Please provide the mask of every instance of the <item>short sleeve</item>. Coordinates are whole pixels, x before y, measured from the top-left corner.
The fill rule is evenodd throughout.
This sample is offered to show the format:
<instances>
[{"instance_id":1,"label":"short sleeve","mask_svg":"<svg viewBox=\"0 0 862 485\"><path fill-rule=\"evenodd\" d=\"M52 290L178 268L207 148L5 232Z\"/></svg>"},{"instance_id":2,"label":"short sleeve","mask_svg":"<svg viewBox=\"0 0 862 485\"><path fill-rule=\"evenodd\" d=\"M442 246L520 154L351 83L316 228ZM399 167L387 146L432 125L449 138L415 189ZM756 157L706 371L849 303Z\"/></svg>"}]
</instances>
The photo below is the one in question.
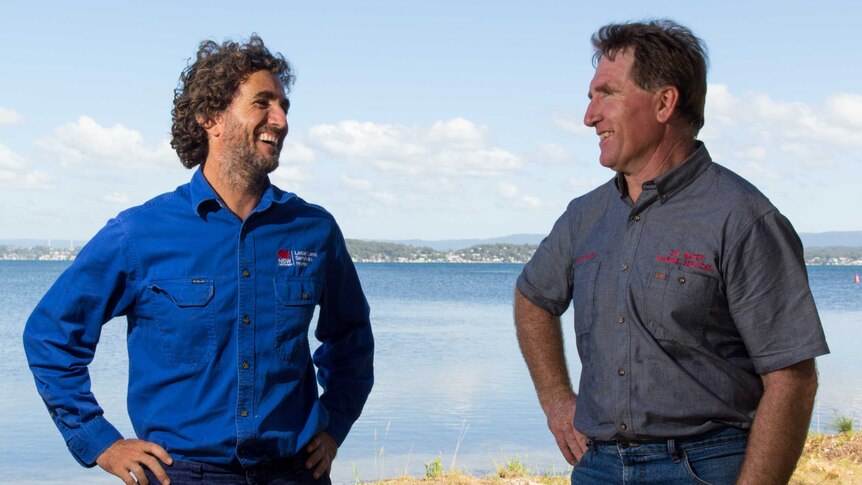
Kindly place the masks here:
<instances>
[{"instance_id":1,"label":"short sleeve","mask_svg":"<svg viewBox=\"0 0 862 485\"><path fill-rule=\"evenodd\" d=\"M729 310L757 371L761 374L786 367L829 352L819 316L810 290L801 241L788 220L775 210L760 217L730 246L724 263L725 281Z\"/></svg>"},{"instance_id":2,"label":"short sleeve","mask_svg":"<svg viewBox=\"0 0 862 485\"><path fill-rule=\"evenodd\" d=\"M571 300L573 280L573 273L572 266L573 262L572 205L570 205L566 212L558 218L550 233L540 244L533 256L523 269L517 281L517 288L524 297L539 307L556 316L562 315L567 309Z\"/></svg>"}]
</instances>

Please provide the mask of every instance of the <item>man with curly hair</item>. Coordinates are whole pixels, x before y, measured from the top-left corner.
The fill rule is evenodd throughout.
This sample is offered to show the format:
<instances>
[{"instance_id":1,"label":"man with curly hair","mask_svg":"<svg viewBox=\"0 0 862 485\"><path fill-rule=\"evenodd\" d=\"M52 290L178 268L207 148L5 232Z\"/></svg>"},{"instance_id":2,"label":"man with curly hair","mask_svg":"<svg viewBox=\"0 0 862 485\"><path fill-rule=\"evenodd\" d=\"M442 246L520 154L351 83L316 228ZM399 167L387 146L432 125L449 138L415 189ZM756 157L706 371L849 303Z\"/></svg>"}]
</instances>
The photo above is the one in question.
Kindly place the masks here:
<instances>
[{"instance_id":1,"label":"man with curly hair","mask_svg":"<svg viewBox=\"0 0 862 485\"><path fill-rule=\"evenodd\" d=\"M519 341L549 427L564 457L573 465L572 484L617 483L642 484L787 484L804 445L817 386L814 358L829 352L808 284L801 243L789 221L750 183L713 161L697 134L704 124L707 67L705 46L689 29L667 20L606 25L593 35L595 73L588 89L589 103L583 120L599 137L600 164L616 172L615 178L571 202L520 275L515 293L515 322ZM574 393L565 363L560 318L572 302L574 307L574 328L582 367L578 395Z\"/></svg>"},{"instance_id":2,"label":"man with curly hair","mask_svg":"<svg viewBox=\"0 0 862 485\"><path fill-rule=\"evenodd\" d=\"M256 34L247 43L203 41L194 62L183 72L174 98L172 144L186 168L199 166L189 183L117 215L92 239L39 303L26 325L23 344L41 396L75 459L85 466L99 465L128 484L252 483L257 484L330 483L329 474L337 449L360 414L373 383L373 343L368 306L342 235L333 217L326 211L272 185L267 175L276 168L287 131L288 92L295 76L283 56L270 53ZM125 439L107 420L91 391L87 366L92 361L103 323L122 314L127 318L129 363L128 411L138 439ZM320 309L314 335L321 344L312 355L307 335L316 306Z\"/></svg>"}]
</instances>

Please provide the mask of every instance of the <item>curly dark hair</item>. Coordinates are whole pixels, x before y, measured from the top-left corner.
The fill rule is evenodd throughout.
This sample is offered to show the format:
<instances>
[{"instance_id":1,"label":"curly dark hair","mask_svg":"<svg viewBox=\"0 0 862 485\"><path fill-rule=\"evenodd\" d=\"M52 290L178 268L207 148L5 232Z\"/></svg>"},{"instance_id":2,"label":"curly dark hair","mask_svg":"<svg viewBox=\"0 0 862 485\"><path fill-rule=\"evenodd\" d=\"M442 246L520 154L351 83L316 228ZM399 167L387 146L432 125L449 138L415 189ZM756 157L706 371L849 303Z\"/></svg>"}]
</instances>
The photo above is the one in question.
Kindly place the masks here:
<instances>
[{"instance_id":1,"label":"curly dark hair","mask_svg":"<svg viewBox=\"0 0 862 485\"><path fill-rule=\"evenodd\" d=\"M643 89L652 91L663 86L673 85L677 88L680 94L679 113L691 126L695 135L704 124L704 110L707 87L706 77L708 65L708 53L704 42L693 34L691 30L669 19L662 19L619 24L609 24L598 30L592 37L592 43L595 49L593 56L593 63L595 67L603 56L613 60L617 53L633 48L634 61L630 75L633 82Z\"/></svg>"},{"instance_id":2,"label":"curly dark hair","mask_svg":"<svg viewBox=\"0 0 862 485\"><path fill-rule=\"evenodd\" d=\"M191 168L205 161L208 153L208 143L207 134L198 119L209 120L227 108L237 94L239 86L253 73L264 70L270 72L280 80L287 94L296 77L288 61L279 53L271 54L258 35L252 34L247 43L242 44L234 41L226 41L220 45L210 39L201 43L195 60L182 72L178 86L175 90L172 113L171 145L176 151L185 168Z\"/></svg>"}]
</instances>

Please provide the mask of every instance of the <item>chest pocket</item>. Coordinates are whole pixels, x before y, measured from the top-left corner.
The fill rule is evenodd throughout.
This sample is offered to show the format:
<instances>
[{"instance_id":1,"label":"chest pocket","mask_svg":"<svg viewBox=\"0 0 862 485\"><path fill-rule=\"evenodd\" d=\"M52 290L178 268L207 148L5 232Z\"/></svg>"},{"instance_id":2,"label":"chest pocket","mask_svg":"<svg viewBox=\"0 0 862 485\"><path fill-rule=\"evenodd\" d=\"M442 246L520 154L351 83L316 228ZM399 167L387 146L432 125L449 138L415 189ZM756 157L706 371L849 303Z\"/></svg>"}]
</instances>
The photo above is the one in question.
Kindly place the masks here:
<instances>
[{"instance_id":1,"label":"chest pocket","mask_svg":"<svg viewBox=\"0 0 862 485\"><path fill-rule=\"evenodd\" d=\"M322 283L309 278L295 277L274 278L276 305L276 336L275 345L281 360L294 362L299 366L304 366L310 356L310 352L308 344L308 331L310 322L313 316L315 306L319 303L322 291Z\"/></svg>"},{"instance_id":2,"label":"chest pocket","mask_svg":"<svg viewBox=\"0 0 862 485\"><path fill-rule=\"evenodd\" d=\"M208 362L214 357L216 345L214 311L210 303L214 296L214 280L205 278L178 278L152 281L147 287L152 294L156 309L155 320L158 327L160 346L169 362L194 364Z\"/></svg>"},{"instance_id":3,"label":"chest pocket","mask_svg":"<svg viewBox=\"0 0 862 485\"><path fill-rule=\"evenodd\" d=\"M575 266L573 276L573 287L572 294L576 336L580 336L589 332L596 317L596 308L595 299L597 278L600 265L600 260L595 258Z\"/></svg>"},{"instance_id":4,"label":"chest pocket","mask_svg":"<svg viewBox=\"0 0 862 485\"><path fill-rule=\"evenodd\" d=\"M705 275L672 267L660 263L648 277L645 294L645 302L646 314L643 320L644 325L656 339L675 342L691 346L701 345L705 323L710 313L717 288L717 280Z\"/></svg>"}]
</instances>

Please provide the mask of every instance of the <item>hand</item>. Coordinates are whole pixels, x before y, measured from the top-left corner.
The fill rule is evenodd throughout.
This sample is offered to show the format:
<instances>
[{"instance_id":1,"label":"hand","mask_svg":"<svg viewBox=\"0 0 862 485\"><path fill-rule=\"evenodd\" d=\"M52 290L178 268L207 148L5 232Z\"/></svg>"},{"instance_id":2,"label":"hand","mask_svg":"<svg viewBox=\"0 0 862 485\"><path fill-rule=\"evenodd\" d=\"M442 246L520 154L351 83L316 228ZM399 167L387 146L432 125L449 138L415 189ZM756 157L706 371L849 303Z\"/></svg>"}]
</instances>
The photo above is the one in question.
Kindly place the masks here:
<instances>
[{"instance_id":1,"label":"hand","mask_svg":"<svg viewBox=\"0 0 862 485\"><path fill-rule=\"evenodd\" d=\"M144 467L148 468L156 477L162 485L169 485L170 481L159 460L168 465L172 464L172 457L160 446L151 442L135 439L122 439L115 442L98 457L96 462L101 468L123 480L128 485L150 485L149 481L144 472Z\"/></svg>"},{"instance_id":2,"label":"hand","mask_svg":"<svg viewBox=\"0 0 862 485\"><path fill-rule=\"evenodd\" d=\"M306 447L309 457L306 463L306 468L310 469L314 468L313 476L315 480L330 473L332 464L337 452L338 446L335 440L326 431L321 431L315 435Z\"/></svg>"},{"instance_id":3,"label":"hand","mask_svg":"<svg viewBox=\"0 0 862 485\"><path fill-rule=\"evenodd\" d=\"M576 410L576 396L568 395L551 402L547 407L546 412L548 426L554 437L559 448L567 462L573 466L580 461L587 448L587 437L575 429L573 423Z\"/></svg>"}]
</instances>

